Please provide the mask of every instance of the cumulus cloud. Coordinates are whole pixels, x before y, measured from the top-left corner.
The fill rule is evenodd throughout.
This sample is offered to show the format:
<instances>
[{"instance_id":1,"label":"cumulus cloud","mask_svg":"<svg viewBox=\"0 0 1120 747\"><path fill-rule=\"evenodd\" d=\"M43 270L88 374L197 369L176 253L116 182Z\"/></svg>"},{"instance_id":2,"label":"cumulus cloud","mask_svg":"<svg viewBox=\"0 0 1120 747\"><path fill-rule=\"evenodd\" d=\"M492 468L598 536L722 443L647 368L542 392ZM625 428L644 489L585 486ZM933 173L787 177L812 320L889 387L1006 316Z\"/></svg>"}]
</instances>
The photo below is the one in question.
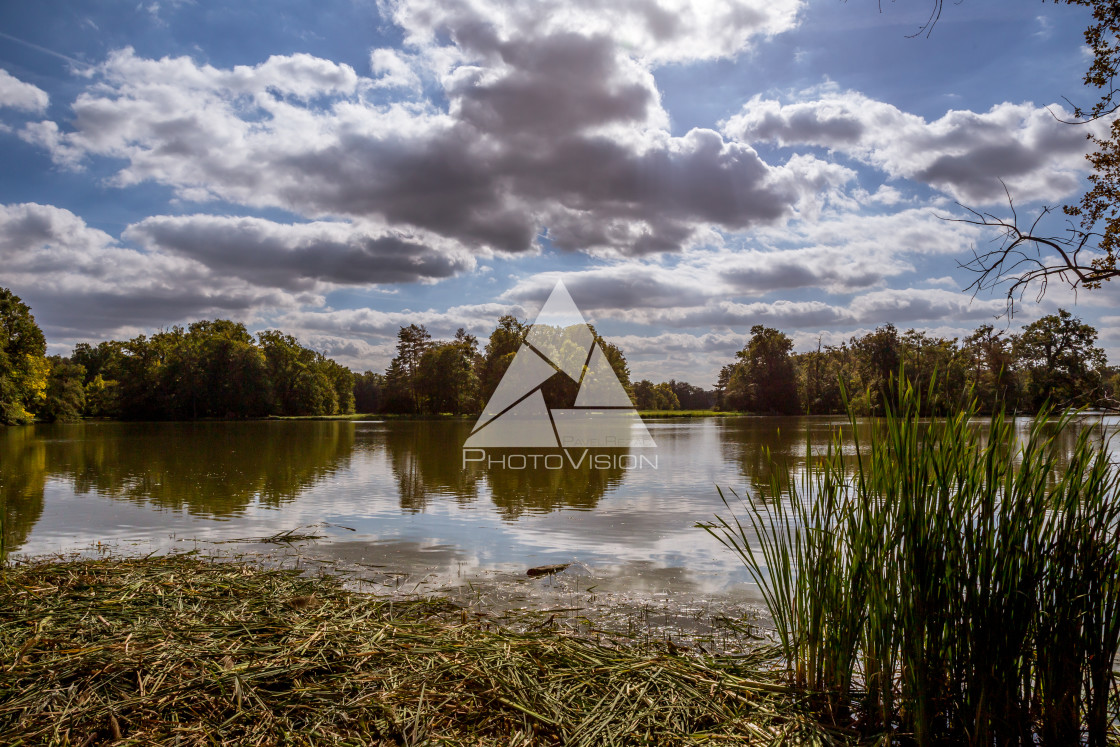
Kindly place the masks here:
<instances>
[{"instance_id":1,"label":"cumulus cloud","mask_svg":"<svg viewBox=\"0 0 1120 747\"><path fill-rule=\"evenodd\" d=\"M300 224L285 224L257 218L204 215L153 216L129 227L123 237L152 250L160 250L199 261L215 272L244 279L257 285L299 291L320 289L323 283L338 285L365 285L436 281L474 268L476 259L458 245L436 237L426 237L380 228L337 222L315 222Z\"/></svg>"},{"instance_id":2,"label":"cumulus cloud","mask_svg":"<svg viewBox=\"0 0 1120 747\"><path fill-rule=\"evenodd\" d=\"M577 34L610 37L618 47L651 65L733 57L749 47L751 43L792 29L797 24L797 15L805 3L801 0L627 0L605 3L582 0L524 0L509 2L498 0L384 0L381 7L408 33L407 41L416 46L426 47L435 44L440 34L452 34L461 44L474 34L489 33L505 38L530 34L547 35ZM486 19L492 30L480 29L479 19Z\"/></svg>"},{"instance_id":3,"label":"cumulus cloud","mask_svg":"<svg viewBox=\"0 0 1120 747\"><path fill-rule=\"evenodd\" d=\"M73 104L73 121L65 128L50 120L25 126L23 137L48 149L58 163L76 168L93 155L124 160L114 179L120 186L152 181L171 186L181 198L200 202L219 200L260 208L281 208L311 219L348 218L437 235L473 251L533 251L541 234L556 248L638 256L693 246L712 226L729 231L784 221L817 192L849 182L854 172L812 157L796 156L781 164L767 164L751 146L703 128L673 136L650 67L661 52L674 60L735 54L756 38L791 26L799 3L719 2L709 5L634 1L606 11L590 4L574 14L567 4L508 6L501 12L485 3L392 5L390 12L412 39L414 52L372 51L373 78L361 78L350 67L305 55L275 56L258 65L220 69L185 58L145 59L128 49L116 52L91 72L92 84ZM376 88L415 87L420 70L439 81L447 104L407 99L375 104L368 94ZM623 20L641 18L646 41L631 39Z\"/></svg>"},{"instance_id":4,"label":"cumulus cloud","mask_svg":"<svg viewBox=\"0 0 1120 747\"><path fill-rule=\"evenodd\" d=\"M395 88L418 89L421 85L420 77L413 68L413 63L397 50L389 48L379 48L372 51L370 55L370 65L371 71L374 75L373 86L379 88Z\"/></svg>"},{"instance_id":5,"label":"cumulus cloud","mask_svg":"<svg viewBox=\"0 0 1120 747\"><path fill-rule=\"evenodd\" d=\"M150 327L219 314L233 314L249 319L264 308L290 308L305 303L322 303L322 296L306 293L297 294L259 286L211 270L200 261L158 252L145 252L124 246L107 233L88 226L80 217L65 209L34 203L0 205L0 263L4 268L3 282L18 292L31 307L50 337L107 337L122 329L134 329L138 320Z\"/></svg>"},{"instance_id":6,"label":"cumulus cloud","mask_svg":"<svg viewBox=\"0 0 1120 747\"><path fill-rule=\"evenodd\" d=\"M34 85L20 80L4 70L0 68L0 107L8 107L31 112L44 112L49 104L49 97L46 92Z\"/></svg>"},{"instance_id":7,"label":"cumulus cloud","mask_svg":"<svg viewBox=\"0 0 1120 747\"><path fill-rule=\"evenodd\" d=\"M853 91L824 93L817 99L785 103L756 96L721 126L724 134L751 141L769 141L784 146L820 146L882 169L886 174L929 184L964 202L985 203L1005 201L1004 182L1018 200L1058 200L1078 190L1085 169L1086 129L1065 124L1057 120L1072 118L1061 106L1037 107L1028 103L1001 103L984 112L953 110L933 122ZM1093 126L1099 131L1109 124L1101 121Z\"/></svg>"}]
</instances>

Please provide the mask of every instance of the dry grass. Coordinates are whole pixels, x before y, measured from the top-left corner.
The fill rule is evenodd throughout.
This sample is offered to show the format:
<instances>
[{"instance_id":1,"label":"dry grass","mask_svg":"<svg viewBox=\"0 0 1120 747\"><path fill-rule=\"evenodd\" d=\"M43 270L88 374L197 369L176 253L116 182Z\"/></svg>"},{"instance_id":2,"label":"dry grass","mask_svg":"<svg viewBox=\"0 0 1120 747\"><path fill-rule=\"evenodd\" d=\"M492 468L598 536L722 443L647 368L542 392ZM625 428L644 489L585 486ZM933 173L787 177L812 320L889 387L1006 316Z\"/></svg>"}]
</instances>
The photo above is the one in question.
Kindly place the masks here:
<instances>
[{"instance_id":1,"label":"dry grass","mask_svg":"<svg viewBox=\"0 0 1120 747\"><path fill-rule=\"evenodd\" d=\"M180 555L156 558L41 562L0 569L0 744L372 744L403 745L634 744L837 743L846 735L808 721L797 698L777 683L767 651L743 657L689 657L644 647L612 648L551 632L519 633L492 628L448 601L389 603L344 590L338 580Z\"/></svg>"}]
</instances>

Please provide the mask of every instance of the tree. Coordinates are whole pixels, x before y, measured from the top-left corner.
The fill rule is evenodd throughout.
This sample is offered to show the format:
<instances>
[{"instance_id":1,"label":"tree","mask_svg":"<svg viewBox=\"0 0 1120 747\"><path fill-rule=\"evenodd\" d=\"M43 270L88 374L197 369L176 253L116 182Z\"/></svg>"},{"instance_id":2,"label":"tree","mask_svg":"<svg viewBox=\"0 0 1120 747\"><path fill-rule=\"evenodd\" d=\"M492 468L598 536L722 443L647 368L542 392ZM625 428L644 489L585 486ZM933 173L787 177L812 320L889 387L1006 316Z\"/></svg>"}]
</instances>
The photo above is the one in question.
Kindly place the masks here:
<instances>
[{"instance_id":1,"label":"tree","mask_svg":"<svg viewBox=\"0 0 1120 747\"><path fill-rule=\"evenodd\" d=\"M796 355L794 359L798 372L798 385L799 397L807 414L826 414L843 412L845 407L845 391L849 397L862 390L862 381L859 375L854 351L845 344L838 346L824 346L819 339L816 350ZM857 398L851 401L856 408L862 403Z\"/></svg>"},{"instance_id":2,"label":"tree","mask_svg":"<svg viewBox=\"0 0 1120 747\"><path fill-rule=\"evenodd\" d=\"M265 359L271 412L284 415L317 415L334 414L339 411L339 388L347 388L352 393L352 383L342 382L336 387L327 370L324 356L300 345L294 337L275 330L258 333L258 340Z\"/></svg>"},{"instance_id":3,"label":"tree","mask_svg":"<svg viewBox=\"0 0 1120 747\"><path fill-rule=\"evenodd\" d=\"M1099 290L1102 283L1120 275L1116 261L1120 237L1120 119L1113 120L1104 136L1089 131L1086 136L1096 149L1086 156L1091 167L1090 188L1075 205L1063 205L1061 210L1071 221L1060 231L1048 230L1046 217L1055 212L1055 206L1044 206L1032 221L1020 222L1011 194L1007 194L1009 215L1001 216L963 206L970 213L968 218L954 220L996 230L998 242L992 249L976 253L964 266L978 274L970 288L978 292L1005 288L1009 314L1033 285L1040 300L1052 280L1059 280L1073 289ZM1120 4L1115 0L1054 0L1055 4L1080 6L1091 10L1091 21L1084 33L1084 39L1093 56L1083 79L1086 86L1099 92L1096 102L1086 107L1074 104L1071 126L1084 125L1114 114L1120 107L1120 93L1113 83L1120 68ZM933 0L933 11L922 31L930 32L942 11L942 0Z\"/></svg>"},{"instance_id":4,"label":"tree","mask_svg":"<svg viewBox=\"0 0 1120 747\"><path fill-rule=\"evenodd\" d=\"M425 352L432 344L431 336L424 325L410 324L399 329L398 334L397 354L391 363L389 380L395 388L394 401L405 400L406 412L417 413L421 411L421 399L419 375L420 364Z\"/></svg>"},{"instance_id":5,"label":"tree","mask_svg":"<svg viewBox=\"0 0 1120 747\"><path fill-rule=\"evenodd\" d=\"M34 413L44 401L50 365L45 357L46 349L45 339L32 314L30 308L8 289L0 287L0 424L16 424L32 422Z\"/></svg>"},{"instance_id":6,"label":"tree","mask_svg":"<svg viewBox=\"0 0 1120 747\"><path fill-rule=\"evenodd\" d=\"M870 398L870 405L873 410L880 410L887 405L896 401L897 384L896 380L902 360L902 342L897 330L893 324L889 323L859 338L853 337L850 342L855 353L862 383L866 389Z\"/></svg>"},{"instance_id":7,"label":"tree","mask_svg":"<svg viewBox=\"0 0 1120 747\"><path fill-rule=\"evenodd\" d=\"M989 324L985 324L963 340L963 351L968 369L968 379L973 388L973 393L983 410L990 412L1003 408L1013 412L1019 408L1020 384L1011 338Z\"/></svg>"},{"instance_id":8,"label":"tree","mask_svg":"<svg viewBox=\"0 0 1120 747\"><path fill-rule=\"evenodd\" d=\"M489 337L478 370L479 399L486 403L490 398L526 336L530 327L511 315L504 315L498 319L497 325Z\"/></svg>"},{"instance_id":9,"label":"tree","mask_svg":"<svg viewBox=\"0 0 1120 747\"><path fill-rule=\"evenodd\" d=\"M688 410L706 410L712 408L715 402L714 392L707 391L697 386L671 379L667 384L677 398L681 409Z\"/></svg>"},{"instance_id":10,"label":"tree","mask_svg":"<svg viewBox=\"0 0 1120 747\"><path fill-rule=\"evenodd\" d=\"M650 381L644 379L633 385L633 398L636 408L640 410L657 411L668 411L682 409L679 400L669 382L664 382L655 385Z\"/></svg>"},{"instance_id":11,"label":"tree","mask_svg":"<svg viewBox=\"0 0 1120 747\"><path fill-rule=\"evenodd\" d=\"M83 383L85 372L84 368L58 356L51 356L51 370L46 390L45 402L39 415L44 419L53 422L72 422L80 420L85 409L86 399Z\"/></svg>"},{"instance_id":12,"label":"tree","mask_svg":"<svg viewBox=\"0 0 1120 747\"><path fill-rule=\"evenodd\" d=\"M367 371L361 374L355 375L353 393L356 411L360 413L377 413L382 411L384 403L385 376L371 371Z\"/></svg>"},{"instance_id":13,"label":"tree","mask_svg":"<svg viewBox=\"0 0 1120 747\"><path fill-rule=\"evenodd\" d=\"M744 409L758 413L791 414L801 411L798 397L796 372L791 355L793 344L789 337L776 329L756 325L751 328L751 339L743 349L736 354L737 362L730 374L725 395L734 409Z\"/></svg>"},{"instance_id":14,"label":"tree","mask_svg":"<svg viewBox=\"0 0 1120 747\"><path fill-rule=\"evenodd\" d=\"M1036 409L1048 402L1057 407L1075 407L1095 404L1106 392L1103 374L1106 363L1104 352L1095 345L1097 330L1061 308L1058 313L1046 316L1027 326L1014 342L1016 355L1025 369L1028 377L1026 387L1031 406Z\"/></svg>"},{"instance_id":15,"label":"tree","mask_svg":"<svg viewBox=\"0 0 1120 747\"><path fill-rule=\"evenodd\" d=\"M456 414L476 411L478 407L478 385L475 373L478 356L476 338L460 327L454 340L448 342L442 341L429 344L424 351L417 370L417 386L421 396L421 410L436 413L450 412Z\"/></svg>"}]
</instances>

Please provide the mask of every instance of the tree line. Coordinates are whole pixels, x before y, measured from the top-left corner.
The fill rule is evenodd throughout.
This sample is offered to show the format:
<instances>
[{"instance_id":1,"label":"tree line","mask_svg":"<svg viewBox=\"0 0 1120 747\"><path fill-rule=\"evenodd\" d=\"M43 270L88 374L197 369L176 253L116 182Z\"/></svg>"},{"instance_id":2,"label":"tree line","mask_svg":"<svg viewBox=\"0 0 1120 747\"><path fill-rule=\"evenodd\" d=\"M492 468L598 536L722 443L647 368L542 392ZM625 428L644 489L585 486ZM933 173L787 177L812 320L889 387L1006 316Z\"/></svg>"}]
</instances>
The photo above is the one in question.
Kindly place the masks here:
<instances>
[{"instance_id":1,"label":"tree line","mask_svg":"<svg viewBox=\"0 0 1120 747\"><path fill-rule=\"evenodd\" d=\"M273 330L251 335L243 324L227 320L206 320L126 340L77 345L70 357L46 356L46 341L29 308L7 289L0 289L0 422L12 425L36 420L67 421L88 417L146 420L264 417L270 415L328 415L354 412L355 377L348 368L301 344L292 336Z\"/></svg>"},{"instance_id":2,"label":"tree line","mask_svg":"<svg viewBox=\"0 0 1120 747\"><path fill-rule=\"evenodd\" d=\"M781 331L760 325L753 326L750 339L733 361L721 369L717 385L717 405L720 409L765 414L826 414L843 412L846 394L859 410L869 414L880 413L897 399L903 380L924 392L932 386L932 396L923 401L930 412L945 412L973 396L981 409L988 412L1002 408L1011 413L1035 413L1047 402L1056 407L1116 409L1120 403L1120 368L1108 366L1104 351L1096 345L1098 331L1064 309L1024 326L1018 334L986 324L963 338L944 338L913 329L901 332L891 323L838 345L819 345L813 352L793 353L793 341Z\"/></svg>"},{"instance_id":3,"label":"tree line","mask_svg":"<svg viewBox=\"0 0 1120 747\"><path fill-rule=\"evenodd\" d=\"M385 371L357 373L277 330L250 334L243 324L227 320L205 320L124 341L78 344L68 358L46 355L46 341L29 308L9 291L0 287L0 424L74 420L84 417L150 420L334 415L355 413L472 414L482 411L532 326L509 315L501 317L483 346L462 328L449 340L434 339L423 325L412 324L399 328L395 355ZM938 337L912 329L901 333L892 323L838 345L818 345L816 350L794 354L791 337L776 329L755 325L743 349L720 372L714 389L707 390L682 381L632 381L623 350L591 331L638 410L720 410L762 414L843 413L845 393L869 414L882 412L897 396L901 379L923 390L936 381L929 409L945 411L968 396L975 396L983 410L1005 407L1009 412L1036 412L1045 401L1060 407L1116 408L1120 397L1120 369L1108 366L1095 329L1063 309L1013 333L986 324L962 339ZM578 383L560 375L546 382L542 392L550 407L572 406Z\"/></svg>"}]
</instances>

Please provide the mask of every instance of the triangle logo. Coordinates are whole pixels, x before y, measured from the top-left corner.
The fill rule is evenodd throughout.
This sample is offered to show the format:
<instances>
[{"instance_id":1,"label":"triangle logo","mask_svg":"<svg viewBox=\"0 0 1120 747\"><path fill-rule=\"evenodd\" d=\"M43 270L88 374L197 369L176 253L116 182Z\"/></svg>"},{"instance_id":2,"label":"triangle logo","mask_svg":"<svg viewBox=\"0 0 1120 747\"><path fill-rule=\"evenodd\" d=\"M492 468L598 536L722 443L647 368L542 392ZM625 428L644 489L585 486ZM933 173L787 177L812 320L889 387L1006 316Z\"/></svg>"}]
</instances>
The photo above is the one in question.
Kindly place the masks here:
<instances>
[{"instance_id":1,"label":"triangle logo","mask_svg":"<svg viewBox=\"0 0 1120 747\"><path fill-rule=\"evenodd\" d=\"M655 447L654 442L605 354L562 281L558 281L477 421L463 448L550 448ZM580 385L573 408L548 409L541 387L554 376L564 376Z\"/></svg>"}]
</instances>

